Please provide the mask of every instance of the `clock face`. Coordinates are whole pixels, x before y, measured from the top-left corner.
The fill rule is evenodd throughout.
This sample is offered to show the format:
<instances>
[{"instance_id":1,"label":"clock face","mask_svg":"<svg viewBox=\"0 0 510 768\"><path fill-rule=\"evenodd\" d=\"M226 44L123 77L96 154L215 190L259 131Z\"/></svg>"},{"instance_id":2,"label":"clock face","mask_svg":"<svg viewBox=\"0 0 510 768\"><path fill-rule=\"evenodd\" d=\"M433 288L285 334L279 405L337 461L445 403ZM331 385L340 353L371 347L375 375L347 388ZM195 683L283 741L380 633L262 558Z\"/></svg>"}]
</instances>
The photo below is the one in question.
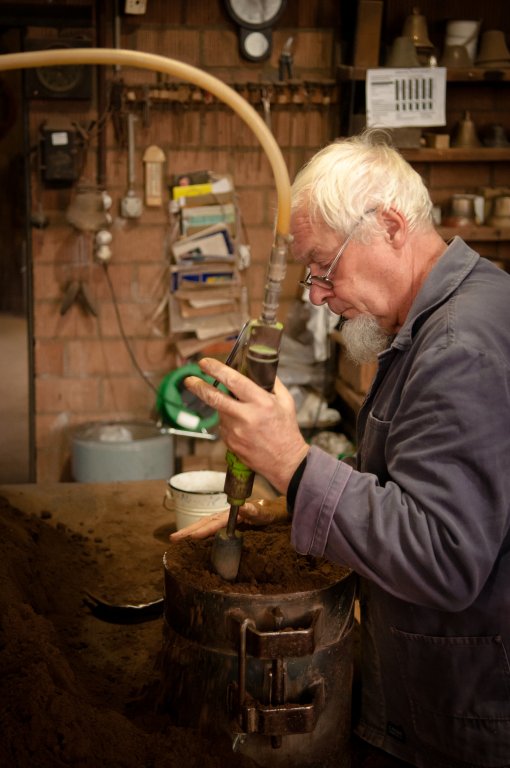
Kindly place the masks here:
<instances>
[{"instance_id":1,"label":"clock face","mask_svg":"<svg viewBox=\"0 0 510 768\"><path fill-rule=\"evenodd\" d=\"M272 25L279 17L285 8L286 0L226 0L226 5L229 12L233 19L240 25L253 29L261 29Z\"/></svg>"},{"instance_id":2,"label":"clock face","mask_svg":"<svg viewBox=\"0 0 510 768\"><path fill-rule=\"evenodd\" d=\"M27 69L25 76L25 94L28 98L37 99L90 99L92 94L92 69L86 65L79 64L59 65L44 65ZM64 38L57 39L25 39L25 51L49 51L68 48L86 48L91 46L90 42L84 39Z\"/></svg>"},{"instance_id":3,"label":"clock face","mask_svg":"<svg viewBox=\"0 0 510 768\"><path fill-rule=\"evenodd\" d=\"M75 66L57 66L36 68L36 75L41 84L49 91L58 94L66 94L78 86L84 77L84 67L79 65Z\"/></svg>"},{"instance_id":4,"label":"clock face","mask_svg":"<svg viewBox=\"0 0 510 768\"><path fill-rule=\"evenodd\" d=\"M261 61L266 59L270 56L271 50L271 30L262 30L262 31L242 29L240 36L240 45L243 56L248 59L254 61Z\"/></svg>"}]
</instances>

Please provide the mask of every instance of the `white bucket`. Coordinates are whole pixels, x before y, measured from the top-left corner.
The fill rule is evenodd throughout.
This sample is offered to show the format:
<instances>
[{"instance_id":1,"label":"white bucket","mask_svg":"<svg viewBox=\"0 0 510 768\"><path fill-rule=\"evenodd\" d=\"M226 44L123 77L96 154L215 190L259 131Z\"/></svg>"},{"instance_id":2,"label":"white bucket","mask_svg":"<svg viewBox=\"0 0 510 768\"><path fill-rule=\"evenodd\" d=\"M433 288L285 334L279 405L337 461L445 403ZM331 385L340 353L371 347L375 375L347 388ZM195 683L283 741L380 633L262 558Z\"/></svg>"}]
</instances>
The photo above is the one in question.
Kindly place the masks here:
<instances>
[{"instance_id":1,"label":"white bucket","mask_svg":"<svg viewBox=\"0 0 510 768\"><path fill-rule=\"evenodd\" d=\"M168 480L168 494L172 500L175 513L177 530L187 526L217 512L228 511L229 507L226 494L224 492L225 472L221 472L206 470L199 470L180 473L173 476Z\"/></svg>"}]
</instances>

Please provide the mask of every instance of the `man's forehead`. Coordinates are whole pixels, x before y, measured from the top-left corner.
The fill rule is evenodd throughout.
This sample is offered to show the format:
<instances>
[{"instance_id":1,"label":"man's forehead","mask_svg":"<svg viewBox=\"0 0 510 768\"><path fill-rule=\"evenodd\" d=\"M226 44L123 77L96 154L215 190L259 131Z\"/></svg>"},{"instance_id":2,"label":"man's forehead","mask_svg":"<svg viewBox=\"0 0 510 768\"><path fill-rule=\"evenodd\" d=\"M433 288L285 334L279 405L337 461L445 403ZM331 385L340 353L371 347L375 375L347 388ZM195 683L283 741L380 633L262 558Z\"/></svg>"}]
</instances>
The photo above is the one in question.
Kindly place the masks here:
<instances>
[{"instance_id":1,"label":"man's forehead","mask_svg":"<svg viewBox=\"0 0 510 768\"><path fill-rule=\"evenodd\" d=\"M310 216L306 210L300 209L292 213L291 217L290 226L291 231L294 236L297 234L299 236L307 235L311 236L320 231L320 227L316 222L312 222Z\"/></svg>"}]
</instances>

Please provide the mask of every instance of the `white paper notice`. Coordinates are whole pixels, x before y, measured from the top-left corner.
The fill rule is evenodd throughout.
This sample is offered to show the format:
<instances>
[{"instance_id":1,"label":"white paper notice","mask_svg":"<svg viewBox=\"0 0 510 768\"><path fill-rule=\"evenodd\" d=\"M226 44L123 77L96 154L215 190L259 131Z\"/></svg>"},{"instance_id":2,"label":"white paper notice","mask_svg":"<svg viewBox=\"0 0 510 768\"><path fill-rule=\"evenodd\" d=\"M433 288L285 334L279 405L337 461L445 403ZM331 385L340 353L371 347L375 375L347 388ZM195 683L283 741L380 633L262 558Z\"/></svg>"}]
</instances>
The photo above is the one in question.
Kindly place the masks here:
<instances>
[{"instance_id":1,"label":"white paper notice","mask_svg":"<svg viewBox=\"0 0 510 768\"><path fill-rule=\"evenodd\" d=\"M366 114L368 127L439 126L445 125L446 67L427 67L425 68L380 68L367 70L366 79Z\"/></svg>"}]
</instances>

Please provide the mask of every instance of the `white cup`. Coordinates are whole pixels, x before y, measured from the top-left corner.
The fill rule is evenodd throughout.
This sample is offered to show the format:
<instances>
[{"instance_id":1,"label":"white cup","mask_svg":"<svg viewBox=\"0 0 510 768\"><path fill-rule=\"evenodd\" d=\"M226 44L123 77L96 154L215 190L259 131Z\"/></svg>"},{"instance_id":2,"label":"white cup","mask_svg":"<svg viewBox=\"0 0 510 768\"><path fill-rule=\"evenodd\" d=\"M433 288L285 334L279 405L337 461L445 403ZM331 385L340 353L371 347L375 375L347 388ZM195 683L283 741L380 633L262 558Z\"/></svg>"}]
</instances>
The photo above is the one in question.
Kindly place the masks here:
<instances>
[{"instance_id":1,"label":"white cup","mask_svg":"<svg viewBox=\"0 0 510 768\"><path fill-rule=\"evenodd\" d=\"M228 510L229 506L224 489L226 473L207 470L198 470L181 473L173 476L168 481L167 497L172 500L175 513L177 530L210 515Z\"/></svg>"}]
</instances>

